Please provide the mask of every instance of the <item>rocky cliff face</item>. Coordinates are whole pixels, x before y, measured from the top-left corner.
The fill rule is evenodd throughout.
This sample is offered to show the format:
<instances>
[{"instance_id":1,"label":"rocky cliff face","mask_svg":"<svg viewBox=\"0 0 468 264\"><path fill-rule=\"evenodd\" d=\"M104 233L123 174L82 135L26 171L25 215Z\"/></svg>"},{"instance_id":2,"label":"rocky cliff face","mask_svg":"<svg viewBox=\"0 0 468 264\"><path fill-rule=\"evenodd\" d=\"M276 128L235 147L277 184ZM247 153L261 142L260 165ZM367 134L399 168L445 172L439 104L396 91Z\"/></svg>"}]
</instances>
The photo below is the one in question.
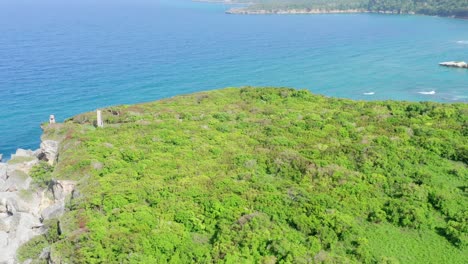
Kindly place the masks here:
<instances>
[{"instance_id":1,"label":"rocky cliff face","mask_svg":"<svg viewBox=\"0 0 468 264\"><path fill-rule=\"evenodd\" d=\"M49 162L49 164L54 164L57 158L58 148L58 142L49 140L42 141L41 149L35 151L19 149L7 163L0 163L0 264L6 264L17 263L16 256L16 252L21 245L38 235L46 233L46 230L42 223L45 220L60 216L65 211L65 198L74 190L74 182L68 181L52 181L47 188L40 188L32 184L33 180L29 175L31 168L42 160Z\"/></svg>"}]
</instances>

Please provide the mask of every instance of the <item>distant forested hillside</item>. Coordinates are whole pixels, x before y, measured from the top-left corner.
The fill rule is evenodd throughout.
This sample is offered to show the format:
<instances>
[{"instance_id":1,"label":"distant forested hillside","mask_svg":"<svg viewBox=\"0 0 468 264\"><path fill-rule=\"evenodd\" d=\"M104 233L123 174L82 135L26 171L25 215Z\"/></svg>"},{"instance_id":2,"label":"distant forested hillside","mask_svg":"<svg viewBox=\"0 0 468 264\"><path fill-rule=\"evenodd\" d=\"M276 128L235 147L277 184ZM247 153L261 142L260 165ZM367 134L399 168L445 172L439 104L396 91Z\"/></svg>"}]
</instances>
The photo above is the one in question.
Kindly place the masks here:
<instances>
[{"instance_id":1,"label":"distant forested hillside","mask_svg":"<svg viewBox=\"0 0 468 264\"><path fill-rule=\"evenodd\" d=\"M63 124L45 125L44 138L61 139L58 165L53 168L39 167L32 176L41 183L53 179L68 179L78 181L77 189L67 203L67 212L57 220L45 222L50 232L27 243L20 252L20 261L39 255L44 247L49 247L52 263L380 263L465 263L468 250L468 104L411 103L390 101L368 102L330 98L312 94L305 90L248 87L198 93L139 105L103 108L104 128L95 128L96 113L81 114Z\"/></svg>"},{"instance_id":2,"label":"distant forested hillside","mask_svg":"<svg viewBox=\"0 0 468 264\"><path fill-rule=\"evenodd\" d=\"M363 11L376 12L409 13L446 16L468 17L468 0L251 0L247 1L241 0L233 0L236 2L245 2L254 3L247 8L250 10L280 10L303 9L339 10L362 9Z\"/></svg>"},{"instance_id":3,"label":"distant forested hillside","mask_svg":"<svg viewBox=\"0 0 468 264\"><path fill-rule=\"evenodd\" d=\"M468 0L369 0L368 5L368 10L373 11L397 11L403 13L414 12L420 14L436 15L447 16L455 16L464 17L468 16Z\"/></svg>"}]
</instances>

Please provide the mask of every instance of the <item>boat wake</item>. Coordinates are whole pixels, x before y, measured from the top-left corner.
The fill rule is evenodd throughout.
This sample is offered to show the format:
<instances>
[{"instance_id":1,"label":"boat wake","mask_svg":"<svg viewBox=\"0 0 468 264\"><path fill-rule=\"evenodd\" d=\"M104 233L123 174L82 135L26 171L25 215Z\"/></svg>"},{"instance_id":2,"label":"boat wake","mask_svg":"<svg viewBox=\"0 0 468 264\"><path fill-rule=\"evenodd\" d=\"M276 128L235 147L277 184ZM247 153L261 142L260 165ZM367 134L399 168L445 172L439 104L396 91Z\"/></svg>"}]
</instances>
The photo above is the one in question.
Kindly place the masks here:
<instances>
[{"instance_id":1,"label":"boat wake","mask_svg":"<svg viewBox=\"0 0 468 264\"><path fill-rule=\"evenodd\" d=\"M433 95L437 93L434 91L422 91L417 93L420 93L418 94L427 95Z\"/></svg>"},{"instance_id":2,"label":"boat wake","mask_svg":"<svg viewBox=\"0 0 468 264\"><path fill-rule=\"evenodd\" d=\"M468 40L459 40L461 41L457 41L457 45L458 44L468 45Z\"/></svg>"},{"instance_id":3,"label":"boat wake","mask_svg":"<svg viewBox=\"0 0 468 264\"><path fill-rule=\"evenodd\" d=\"M376 93L374 92L365 92L362 94L367 95L373 95Z\"/></svg>"}]
</instances>

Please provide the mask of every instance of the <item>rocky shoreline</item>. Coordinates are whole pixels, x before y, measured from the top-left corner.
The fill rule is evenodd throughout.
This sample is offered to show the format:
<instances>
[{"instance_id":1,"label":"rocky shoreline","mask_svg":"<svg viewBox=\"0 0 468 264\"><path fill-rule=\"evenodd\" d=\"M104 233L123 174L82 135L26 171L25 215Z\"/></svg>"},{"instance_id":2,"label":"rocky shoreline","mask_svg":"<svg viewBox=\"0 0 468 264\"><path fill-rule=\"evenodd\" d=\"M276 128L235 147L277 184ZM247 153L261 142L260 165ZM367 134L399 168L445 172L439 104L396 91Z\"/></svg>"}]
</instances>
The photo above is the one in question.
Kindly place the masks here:
<instances>
[{"instance_id":1,"label":"rocky shoreline","mask_svg":"<svg viewBox=\"0 0 468 264\"><path fill-rule=\"evenodd\" d=\"M30 176L31 169L42 161L47 162L52 166L56 162L58 153L58 142L51 140L43 140L39 149L35 151L29 150L18 149L8 162L0 164L0 264L9 264L20 263L17 259L17 251L22 245L38 235L44 234L47 230L43 221L59 217L65 211L65 198L72 193L75 183L70 181L52 180L47 187L41 187L33 182L33 180ZM41 255L42 258L49 259L49 252L46 248ZM33 260L28 260L22 263L31 263Z\"/></svg>"}]
</instances>

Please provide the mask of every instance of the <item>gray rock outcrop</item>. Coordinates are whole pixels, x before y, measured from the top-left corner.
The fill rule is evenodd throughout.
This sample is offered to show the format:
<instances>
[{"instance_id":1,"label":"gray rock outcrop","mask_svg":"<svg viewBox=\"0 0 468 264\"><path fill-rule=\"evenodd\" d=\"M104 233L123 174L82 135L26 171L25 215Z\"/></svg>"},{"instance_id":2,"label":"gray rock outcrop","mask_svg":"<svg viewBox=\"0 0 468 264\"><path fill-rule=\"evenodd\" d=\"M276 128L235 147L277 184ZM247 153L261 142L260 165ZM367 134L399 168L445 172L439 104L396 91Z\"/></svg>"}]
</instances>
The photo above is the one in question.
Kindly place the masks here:
<instances>
[{"instance_id":1,"label":"gray rock outcrop","mask_svg":"<svg viewBox=\"0 0 468 264\"><path fill-rule=\"evenodd\" d=\"M19 150L13 155L11 160L7 163L0 163L0 264L12 264L17 263L16 254L19 247L36 236L46 233L46 230L42 223L44 220L59 217L65 210L66 199L71 196L74 190L75 182L69 181L54 180L49 184L48 188L39 188L32 184L32 180L29 174L32 167L38 163L41 158L52 164L57 160L58 152L58 142L47 140L41 143L41 149L36 151L26 150ZM49 255L49 251L45 251L44 255Z\"/></svg>"},{"instance_id":2,"label":"gray rock outcrop","mask_svg":"<svg viewBox=\"0 0 468 264\"><path fill-rule=\"evenodd\" d=\"M14 159L19 157L34 158L35 156L34 154L35 152L31 150L19 149L17 149L16 153L12 155L11 159L13 160Z\"/></svg>"},{"instance_id":3,"label":"gray rock outcrop","mask_svg":"<svg viewBox=\"0 0 468 264\"><path fill-rule=\"evenodd\" d=\"M7 178L7 165L4 163L0 163L0 180L6 180Z\"/></svg>"},{"instance_id":4,"label":"gray rock outcrop","mask_svg":"<svg viewBox=\"0 0 468 264\"><path fill-rule=\"evenodd\" d=\"M40 146L40 150L39 159L47 161L50 165L54 165L57 160L58 156L58 148L59 144L57 141L51 140L43 140Z\"/></svg>"},{"instance_id":5,"label":"gray rock outcrop","mask_svg":"<svg viewBox=\"0 0 468 264\"><path fill-rule=\"evenodd\" d=\"M0 186L0 191L3 192L10 192L24 190L28 189L32 180L26 173L21 170L16 170L16 169L9 172L7 174L7 179L3 182L3 186Z\"/></svg>"},{"instance_id":6,"label":"gray rock outcrop","mask_svg":"<svg viewBox=\"0 0 468 264\"><path fill-rule=\"evenodd\" d=\"M15 263L15 257L17 249L24 243L43 232L41 228L42 224L38 215L39 195L29 190L30 184L32 180L27 173L38 161L31 151L19 150L16 154L12 155L12 159L10 163L0 163L0 258L0 263L5 264Z\"/></svg>"}]
</instances>

